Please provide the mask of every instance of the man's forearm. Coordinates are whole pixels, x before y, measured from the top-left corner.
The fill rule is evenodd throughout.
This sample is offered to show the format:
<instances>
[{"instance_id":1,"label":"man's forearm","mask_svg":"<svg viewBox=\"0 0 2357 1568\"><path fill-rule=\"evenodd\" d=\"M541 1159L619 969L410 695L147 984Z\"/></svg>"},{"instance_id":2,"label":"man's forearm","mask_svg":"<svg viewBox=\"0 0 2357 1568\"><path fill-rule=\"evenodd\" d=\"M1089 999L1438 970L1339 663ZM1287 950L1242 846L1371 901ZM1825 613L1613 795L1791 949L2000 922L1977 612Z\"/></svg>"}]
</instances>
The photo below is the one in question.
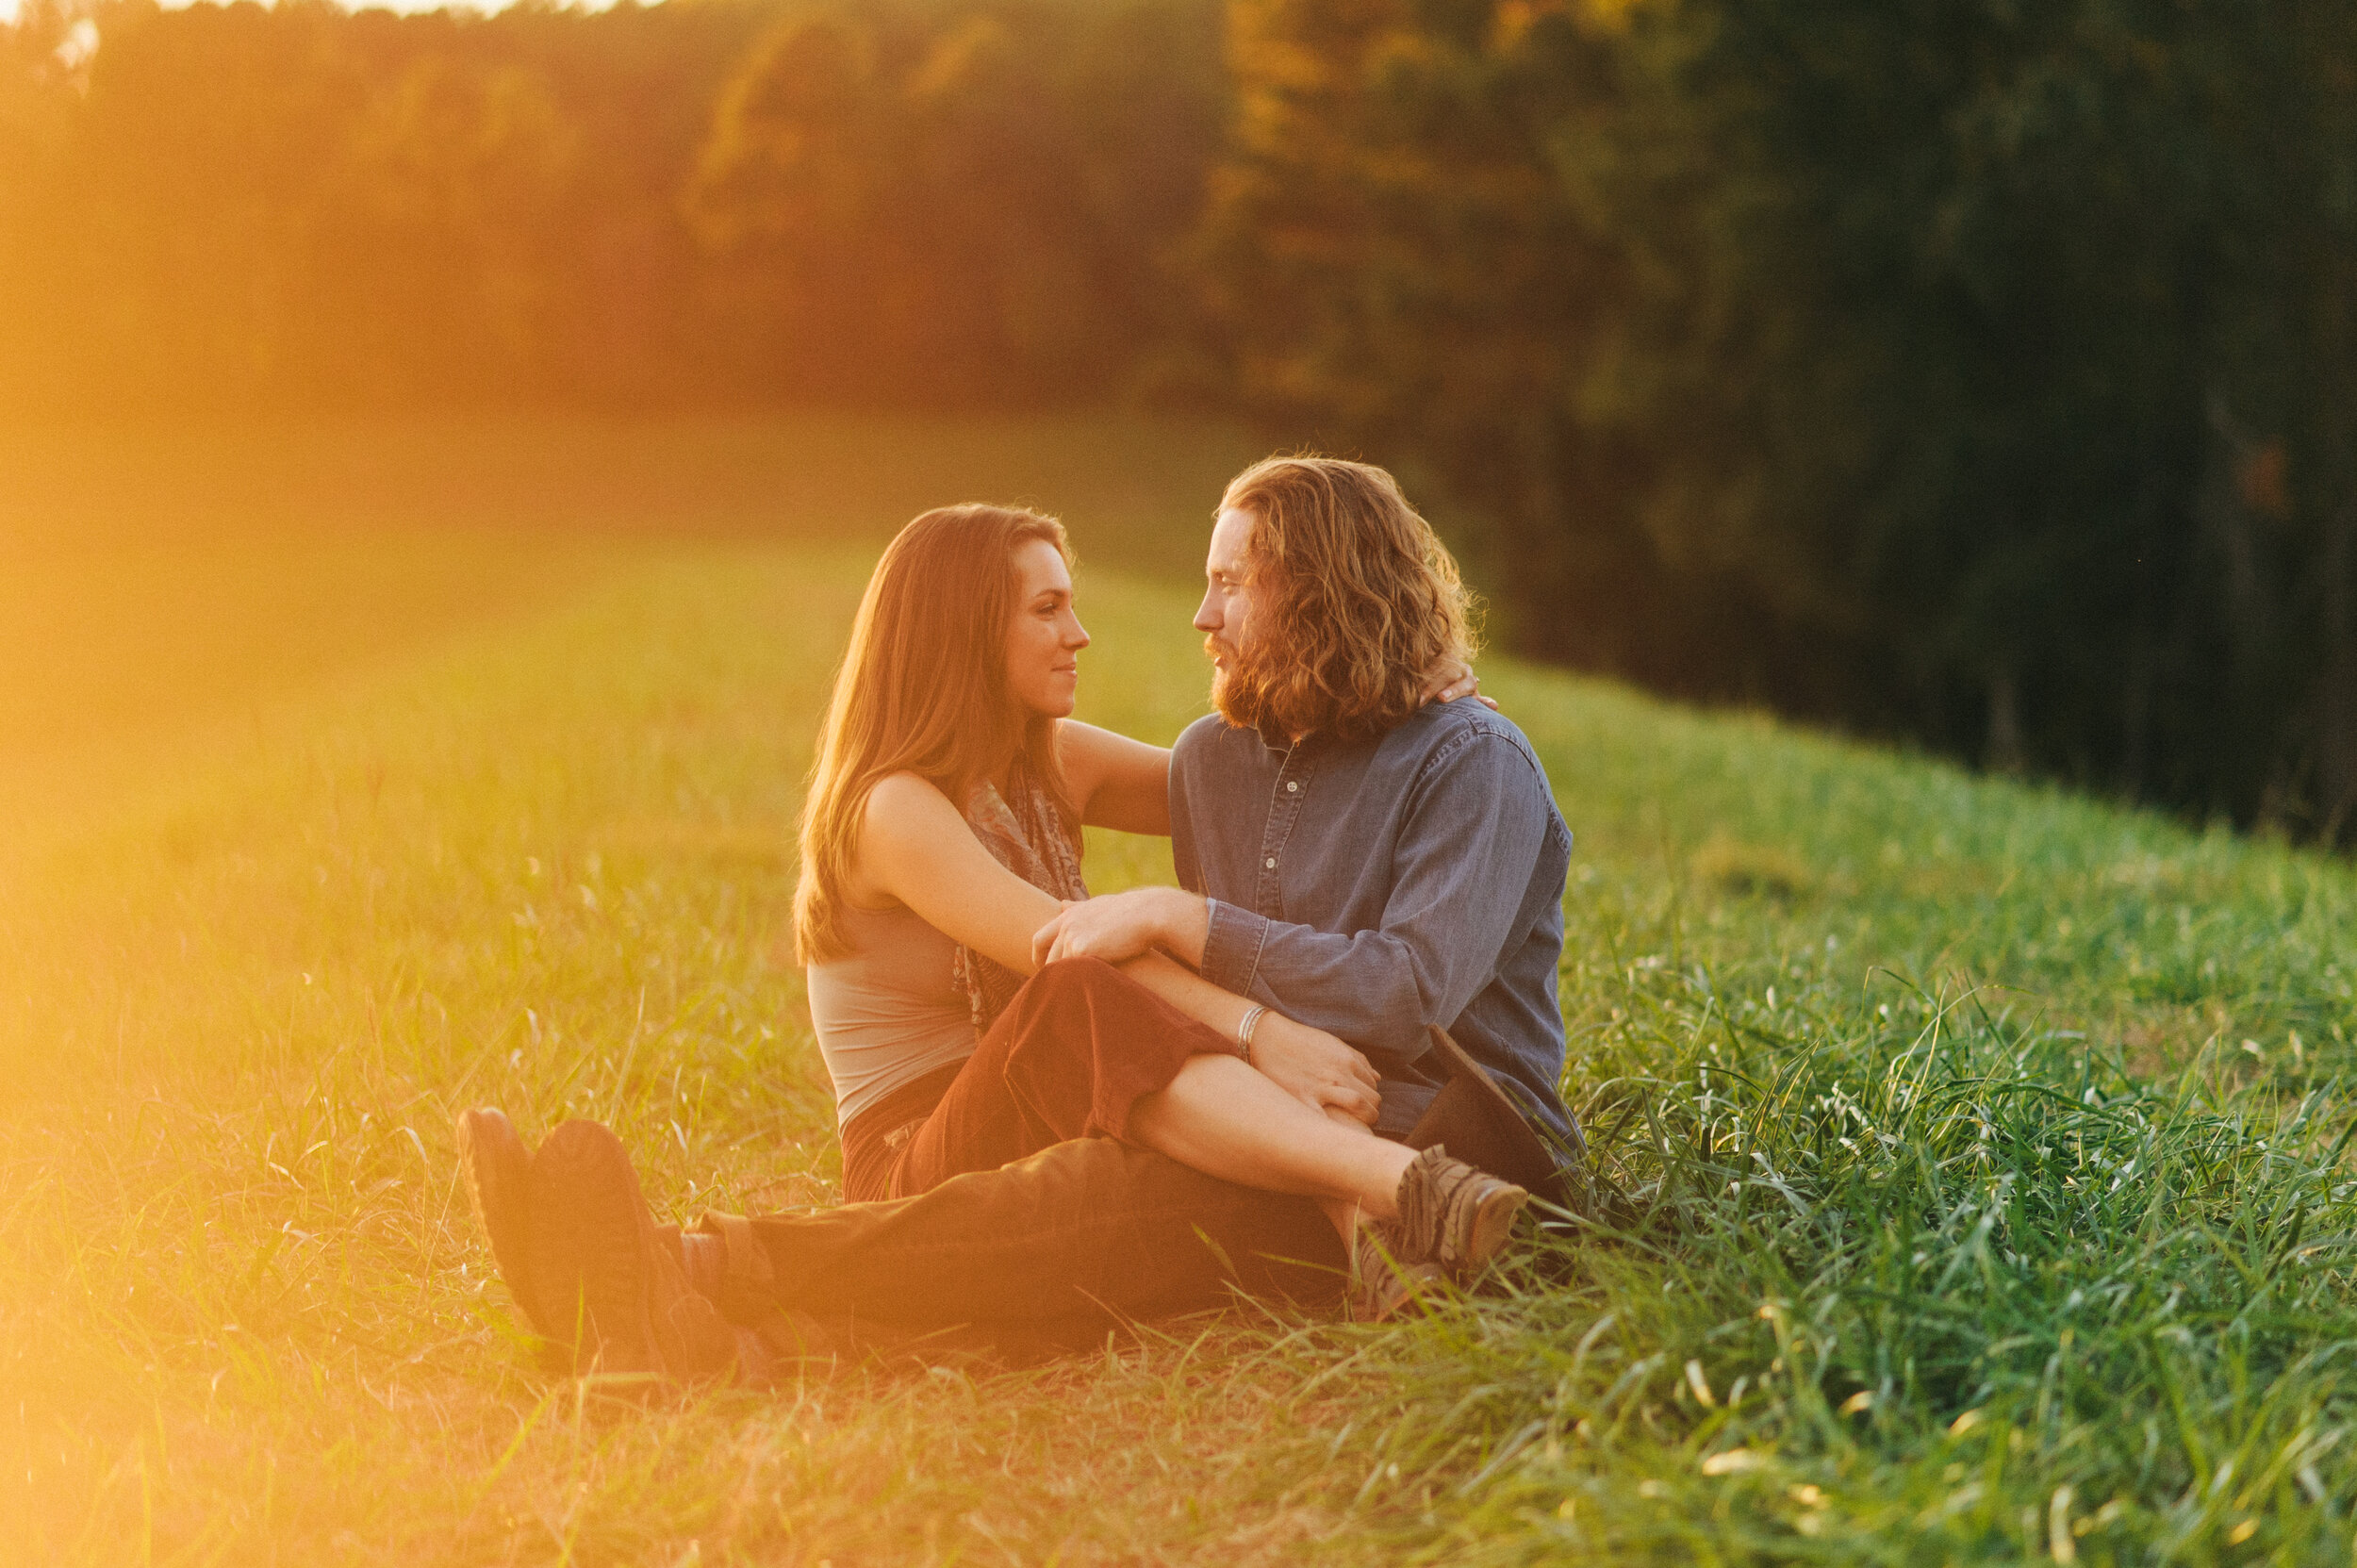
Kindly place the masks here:
<instances>
[{"instance_id":1,"label":"man's forearm","mask_svg":"<svg viewBox=\"0 0 2357 1568\"><path fill-rule=\"evenodd\" d=\"M1157 889L1154 926L1157 945L1196 971L1201 969L1210 931L1209 899L1178 888Z\"/></svg>"},{"instance_id":2,"label":"man's forearm","mask_svg":"<svg viewBox=\"0 0 2357 1568\"><path fill-rule=\"evenodd\" d=\"M1469 996L1471 977L1452 974L1431 942L1417 940L1417 933L1376 931L1342 934L1270 918L1222 903L1217 936L1205 944L1204 977L1224 988L1268 999L1284 1014L1343 1037L1379 1061L1401 1064L1422 1053L1426 1023L1449 1024Z\"/></svg>"}]
</instances>

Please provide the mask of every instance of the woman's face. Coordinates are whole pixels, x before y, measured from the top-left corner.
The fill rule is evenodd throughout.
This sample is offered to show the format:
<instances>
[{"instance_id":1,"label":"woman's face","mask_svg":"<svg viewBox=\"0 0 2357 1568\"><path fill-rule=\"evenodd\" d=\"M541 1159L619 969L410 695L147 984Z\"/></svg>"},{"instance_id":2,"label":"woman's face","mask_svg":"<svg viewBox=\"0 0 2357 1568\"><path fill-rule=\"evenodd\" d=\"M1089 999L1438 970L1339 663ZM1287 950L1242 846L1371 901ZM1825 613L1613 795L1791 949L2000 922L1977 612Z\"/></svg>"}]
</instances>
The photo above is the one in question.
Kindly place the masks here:
<instances>
[{"instance_id":1,"label":"woman's face","mask_svg":"<svg viewBox=\"0 0 2357 1568\"><path fill-rule=\"evenodd\" d=\"M1078 681L1077 653L1092 640L1073 612L1071 578L1061 554L1048 541L1034 539L1020 543L1014 554L1018 591L1014 614L1008 631L1006 651L1008 688L1016 702L1030 712L1052 718L1068 717L1074 710Z\"/></svg>"}]
</instances>

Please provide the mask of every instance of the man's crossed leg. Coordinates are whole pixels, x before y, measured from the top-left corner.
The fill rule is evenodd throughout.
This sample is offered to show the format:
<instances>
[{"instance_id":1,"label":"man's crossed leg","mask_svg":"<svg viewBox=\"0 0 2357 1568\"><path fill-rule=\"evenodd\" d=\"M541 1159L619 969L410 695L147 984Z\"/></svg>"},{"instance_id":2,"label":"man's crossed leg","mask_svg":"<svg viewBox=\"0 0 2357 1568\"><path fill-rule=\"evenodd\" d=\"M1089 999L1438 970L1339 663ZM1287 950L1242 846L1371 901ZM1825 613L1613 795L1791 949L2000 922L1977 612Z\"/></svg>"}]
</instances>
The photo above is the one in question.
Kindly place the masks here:
<instances>
[{"instance_id":1,"label":"man's crossed leg","mask_svg":"<svg viewBox=\"0 0 2357 1568\"><path fill-rule=\"evenodd\" d=\"M1349 1265L1333 1229L1313 1201L1239 1186L1110 1138L1070 1140L997 1170L958 1176L915 1197L747 1218L710 1213L685 1234L653 1222L624 1147L605 1127L569 1121L529 1152L496 1111L462 1116L459 1142L470 1182L510 1288L536 1329L573 1368L690 1380L730 1376L763 1381L795 1360L879 1350L985 1349L1018 1357L1088 1344L1118 1327L1224 1307L1244 1296L1312 1312L1328 1312L1343 1297Z\"/></svg>"}]
</instances>

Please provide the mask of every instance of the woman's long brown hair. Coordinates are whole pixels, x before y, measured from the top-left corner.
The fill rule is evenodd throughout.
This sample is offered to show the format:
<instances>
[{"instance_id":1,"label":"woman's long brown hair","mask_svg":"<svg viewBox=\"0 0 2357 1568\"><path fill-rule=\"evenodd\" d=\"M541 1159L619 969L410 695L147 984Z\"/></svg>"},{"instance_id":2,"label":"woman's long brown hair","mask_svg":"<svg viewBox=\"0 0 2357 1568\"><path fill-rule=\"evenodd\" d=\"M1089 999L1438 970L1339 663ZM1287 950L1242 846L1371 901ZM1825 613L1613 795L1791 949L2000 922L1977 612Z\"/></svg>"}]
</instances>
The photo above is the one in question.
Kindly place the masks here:
<instances>
[{"instance_id":1,"label":"woman's long brown hair","mask_svg":"<svg viewBox=\"0 0 2357 1568\"><path fill-rule=\"evenodd\" d=\"M1055 720L1023 710L1007 690L1005 647L1019 586L1013 553L1027 541L1045 540L1071 562L1067 535L1058 520L1026 510L967 503L928 511L906 525L884 551L866 587L834 685L806 798L800 833L800 870L794 909L797 961L807 965L842 955L842 889L854 859L868 795L879 780L904 770L924 777L962 808L970 789L1019 754L1068 822L1072 815L1055 751Z\"/></svg>"}]
</instances>

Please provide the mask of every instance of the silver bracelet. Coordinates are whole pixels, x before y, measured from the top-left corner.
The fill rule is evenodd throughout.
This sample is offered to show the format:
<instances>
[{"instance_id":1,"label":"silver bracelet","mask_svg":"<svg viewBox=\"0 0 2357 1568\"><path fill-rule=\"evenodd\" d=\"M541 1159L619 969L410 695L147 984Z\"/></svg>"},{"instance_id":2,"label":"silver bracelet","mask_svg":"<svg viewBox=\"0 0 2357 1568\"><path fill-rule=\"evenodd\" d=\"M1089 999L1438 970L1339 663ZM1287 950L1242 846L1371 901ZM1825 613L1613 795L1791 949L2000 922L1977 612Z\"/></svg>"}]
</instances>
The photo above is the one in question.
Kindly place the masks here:
<instances>
[{"instance_id":1,"label":"silver bracelet","mask_svg":"<svg viewBox=\"0 0 2357 1568\"><path fill-rule=\"evenodd\" d=\"M1240 1056L1250 1065L1258 1065L1253 1062L1252 1051L1253 1037L1261 1019L1269 1010L1264 1004L1251 1004L1237 1027L1236 1035Z\"/></svg>"}]
</instances>

